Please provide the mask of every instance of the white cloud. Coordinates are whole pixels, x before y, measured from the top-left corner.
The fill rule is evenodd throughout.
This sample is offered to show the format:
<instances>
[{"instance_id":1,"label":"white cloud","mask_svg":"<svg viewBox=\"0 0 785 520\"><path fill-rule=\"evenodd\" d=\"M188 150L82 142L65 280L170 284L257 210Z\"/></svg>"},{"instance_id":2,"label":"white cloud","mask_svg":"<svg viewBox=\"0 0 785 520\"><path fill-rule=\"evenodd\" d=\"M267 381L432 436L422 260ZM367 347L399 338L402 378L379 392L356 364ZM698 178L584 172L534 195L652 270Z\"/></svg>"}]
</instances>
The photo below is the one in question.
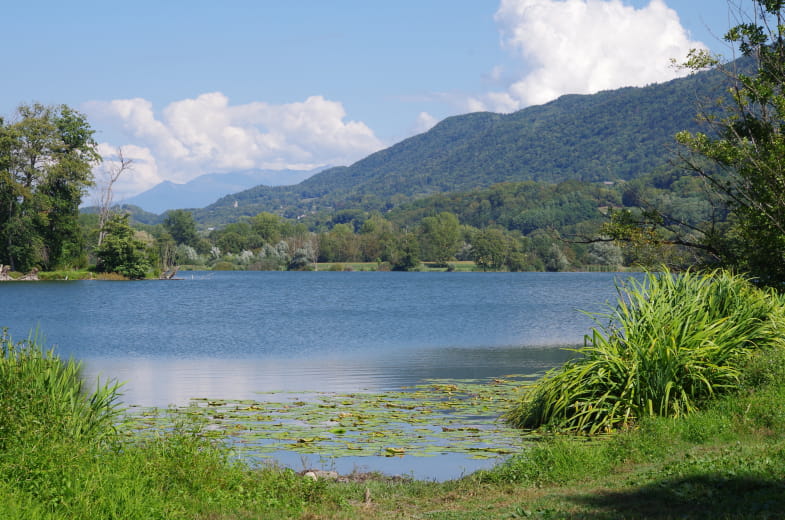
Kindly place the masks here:
<instances>
[{"instance_id":1,"label":"white cloud","mask_svg":"<svg viewBox=\"0 0 785 520\"><path fill-rule=\"evenodd\" d=\"M626 86L640 86L672 79L680 74L671 64L671 59L682 60L691 48L705 48L700 42L691 41L687 32L681 25L677 13L662 0L653 0L645 7L637 9L618 0L502 0L495 19L500 29L503 47L527 65L527 72L518 80L509 85L505 92L494 92L467 101L467 106L474 110L490 110L508 112L530 105L545 103L567 93L590 93Z\"/></svg>"},{"instance_id":2,"label":"white cloud","mask_svg":"<svg viewBox=\"0 0 785 520\"><path fill-rule=\"evenodd\" d=\"M156 116L151 102L140 98L88 103L85 109L93 118L109 126L119 126L128 139L134 142L133 150L139 157L133 172L123 182L129 196L151 187L164 178L179 183L186 182L202 174L252 168L275 169L310 169L324 165L349 164L381 148L383 144L363 122L345 120L346 114L342 104L314 95L301 102L277 105L258 102L231 106L228 98L218 91L171 103L162 110L160 117Z\"/></svg>"},{"instance_id":3,"label":"white cloud","mask_svg":"<svg viewBox=\"0 0 785 520\"><path fill-rule=\"evenodd\" d=\"M123 145L122 149L123 157L131 165L123 172L112 186L113 198L113 204L121 203L126 199L145 190L165 180L159 175L157 163L150 149L133 145ZM109 178L120 166L120 162L118 154L118 148L108 143L99 143L98 150L104 161L97 167L94 173L96 183L91 194L91 200L87 203L98 205L100 197L101 190L108 186Z\"/></svg>"},{"instance_id":4,"label":"white cloud","mask_svg":"<svg viewBox=\"0 0 785 520\"><path fill-rule=\"evenodd\" d=\"M414 128L414 133L417 134L426 132L435 126L439 121L438 119L427 112L420 112L417 118Z\"/></svg>"}]
</instances>

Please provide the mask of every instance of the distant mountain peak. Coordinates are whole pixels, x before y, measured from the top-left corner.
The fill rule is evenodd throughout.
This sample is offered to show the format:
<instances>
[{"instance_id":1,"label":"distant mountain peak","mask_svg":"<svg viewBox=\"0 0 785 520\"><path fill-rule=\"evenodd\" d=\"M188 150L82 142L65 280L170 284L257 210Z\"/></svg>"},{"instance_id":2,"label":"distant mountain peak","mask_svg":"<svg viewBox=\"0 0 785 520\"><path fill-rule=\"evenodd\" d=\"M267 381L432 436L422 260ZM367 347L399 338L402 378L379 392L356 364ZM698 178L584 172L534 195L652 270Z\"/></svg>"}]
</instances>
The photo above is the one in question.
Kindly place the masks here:
<instances>
[{"instance_id":1,"label":"distant mountain peak","mask_svg":"<svg viewBox=\"0 0 785 520\"><path fill-rule=\"evenodd\" d=\"M186 183L179 184L168 180L163 181L152 188L142 193L124 200L122 204L135 205L146 211L159 214L171 209L201 208L215 202L222 197L232 193L240 192L259 185L276 186L295 184L300 182L325 168L318 168L311 170L271 170L253 169L223 173L211 173L202 175Z\"/></svg>"}]
</instances>

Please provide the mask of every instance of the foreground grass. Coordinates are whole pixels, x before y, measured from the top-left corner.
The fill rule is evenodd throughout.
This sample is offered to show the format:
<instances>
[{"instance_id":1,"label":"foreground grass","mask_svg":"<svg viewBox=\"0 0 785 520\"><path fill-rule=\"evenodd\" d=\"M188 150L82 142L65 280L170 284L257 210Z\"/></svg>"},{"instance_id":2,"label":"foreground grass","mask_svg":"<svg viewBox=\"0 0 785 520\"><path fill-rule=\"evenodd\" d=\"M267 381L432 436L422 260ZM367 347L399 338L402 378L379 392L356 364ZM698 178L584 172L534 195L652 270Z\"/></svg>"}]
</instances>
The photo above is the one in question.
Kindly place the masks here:
<instances>
[{"instance_id":1,"label":"foreground grass","mask_svg":"<svg viewBox=\"0 0 785 520\"><path fill-rule=\"evenodd\" d=\"M227 450L204 439L198 426L186 421L152 439L100 437L98 429L81 429L86 435L52 434L52 417L37 430L34 423L8 437L0 456L0 519L180 518L214 520L264 518L341 519L610 518L779 518L785 505L785 353L763 352L746 366L742 392L715 401L701 411L679 419L652 418L644 420L636 429L603 437L549 436L530 449L495 469L445 483L407 481L357 475L348 482L311 481L290 470L269 467L255 468L233 460ZM34 391L26 399L37 401Z\"/></svg>"},{"instance_id":2,"label":"foreground grass","mask_svg":"<svg viewBox=\"0 0 785 520\"><path fill-rule=\"evenodd\" d=\"M477 473L461 480L447 483L388 483L380 482L330 486L326 496L340 496L353 507L325 510L324 505L311 508L311 518L420 518L424 519L557 518L613 519L620 518L685 518L706 519L729 518L781 518L785 505L785 393L782 354L776 362L780 381L771 381L757 390L719 400L705 410L680 419L655 418L644 420L638 429L602 438L588 438L552 435L531 450L490 471ZM372 498L371 504L361 503L366 486Z\"/></svg>"},{"instance_id":3,"label":"foreground grass","mask_svg":"<svg viewBox=\"0 0 785 520\"><path fill-rule=\"evenodd\" d=\"M0 519L63 519L290 518L299 515L307 503L317 501L324 484L301 478L292 471L271 468L261 471L233 461L228 450L205 439L197 425L183 421L156 436L126 437L127 429L119 423L118 386L114 384L99 385L93 392L83 387L79 363L61 360L51 352L44 351L36 338L14 343L5 331L0 335Z\"/></svg>"}]
</instances>

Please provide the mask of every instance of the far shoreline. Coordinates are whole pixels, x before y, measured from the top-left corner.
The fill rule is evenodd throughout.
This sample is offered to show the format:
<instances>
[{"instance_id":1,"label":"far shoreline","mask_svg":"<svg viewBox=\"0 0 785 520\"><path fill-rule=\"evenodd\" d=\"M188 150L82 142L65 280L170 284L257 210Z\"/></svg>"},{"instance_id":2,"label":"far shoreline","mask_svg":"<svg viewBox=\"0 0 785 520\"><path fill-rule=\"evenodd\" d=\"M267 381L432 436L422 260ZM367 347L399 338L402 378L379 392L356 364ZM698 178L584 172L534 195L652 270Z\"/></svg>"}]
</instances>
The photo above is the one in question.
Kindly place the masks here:
<instances>
[{"instance_id":1,"label":"far shoreline","mask_svg":"<svg viewBox=\"0 0 785 520\"><path fill-rule=\"evenodd\" d=\"M4 276L0 278L0 282L61 281L133 281L116 273L101 273L84 269L80 270L31 271L27 273L16 271L6 271ZM349 262L345 263L316 263L313 268L299 271L302 272L391 272L382 265L372 262ZM418 268L403 272L453 272L457 273L476 272L511 272L504 270L483 270L470 261L449 262L447 265L430 262L422 262ZM231 269L213 269L206 266L187 265L178 267L178 273L201 271L206 272L234 271L241 272L258 270L237 268ZM636 272L635 268L620 266L597 266L597 269L583 269L571 271L558 271L564 273L587 272ZM155 272L140 280L177 280L184 279L179 277L162 278ZM540 272L544 273L552 271L520 271L524 272ZM286 271L263 271L267 272L288 272Z\"/></svg>"}]
</instances>

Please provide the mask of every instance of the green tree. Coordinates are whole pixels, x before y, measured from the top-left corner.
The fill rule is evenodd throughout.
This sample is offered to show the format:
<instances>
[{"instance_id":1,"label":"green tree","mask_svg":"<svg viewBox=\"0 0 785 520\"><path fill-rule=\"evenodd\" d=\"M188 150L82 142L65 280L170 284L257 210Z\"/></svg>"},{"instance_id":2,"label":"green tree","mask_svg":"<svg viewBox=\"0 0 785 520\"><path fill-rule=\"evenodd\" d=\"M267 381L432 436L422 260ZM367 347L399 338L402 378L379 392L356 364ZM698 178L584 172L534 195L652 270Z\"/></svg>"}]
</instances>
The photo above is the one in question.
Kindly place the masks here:
<instances>
[{"instance_id":1,"label":"green tree","mask_svg":"<svg viewBox=\"0 0 785 520\"><path fill-rule=\"evenodd\" d=\"M445 264L454 258L456 252L461 242L461 233L459 220L456 215L450 212L441 212L438 216L426 217L421 220L419 228L419 236L423 258L442 264Z\"/></svg>"},{"instance_id":2,"label":"green tree","mask_svg":"<svg viewBox=\"0 0 785 520\"><path fill-rule=\"evenodd\" d=\"M135 237L135 230L129 225L129 214L112 214L105 226L105 237L101 245L96 252L98 260L97 268L99 272L114 272L131 279L143 279L151 268L144 242Z\"/></svg>"},{"instance_id":3,"label":"green tree","mask_svg":"<svg viewBox=\"0 0 785 520\"><path fill-rule=\"evenodd\" d=\"M192 213L181 209L168 211L162 223L165 228L177 244L183 244L191 246L197 243L198 237L196 229L196 225Z\"/></svg>"},{"instance_id":4,"label":"green tree","mask_svg":"<svg viewBox=\"0 0 785 520\"><path fill-rule=\"evenodd\" d=\"M732 79L729 99L722 104L723 115L719 117L709 115L703 118L710 128L709 132L680 132L676 139L692 153L684 159L688 166L709 182L715 192L721 194L731 211L730 228L723 233L717 249L722 261L752 274L764 283L778 285L785 282L785 0L751 0L748 19L730 29L724 39L737 46L751 64L751 73L737 63L736 68L719 65ZM717 59L703 52L694 52L687 65L695 69L718 65ZM717 238L707 234L706 239Z\"/></svg>"},{"instance_id":5,"label":"green tree","mask_svg":"<svg viewBox=\"0 0 785 520\"><path fill-rule=\"evenodd\" d=\"M416 237L413 233L402 233L398 238L390 254L390 263L393 270L398 271L408 271L417 267L420 263L420 251L419 244Z\"/></svg>"},{"instance_id":6,"label":"green tree","mask_svg":"<svg viewBox=\"0 0 785 520\"><path fill-rule=\"evenodd\" d=\"M93 137L93 132L84 116L64 105L56 107L34 104L20 106L17 110L18 122L7 124L0 118L0 238L0 263L7 263L16 269L26 270L35 265L45 268L84 262L82 236L78 223L78 208L85 190L92 182L92 167L100 160Z\"/></svg>"},{"instance_id":7,"label":"green tree","mask_svg":"<svg viewBox=\"0 0 785 520\"><path fill-rule=\"evenodd\" d=\"M360 229L360 245L364 261L390 261L391 252L396 241L396 237L397 233L394 224L378 214L374 214L363 223Z\"/></svg>"},{"instance_id":8,"label":"green tree","mask_svg":"<svg viewBox=\"0 0 785 520\"><path fill-rule=\"evenodd\" d=\"M331 231L322 234L319 240L319 249L320 257L323 261L332 262L351 262L360 260L360 245L358 237L354 234L353 227L349 224L336 224Z\"/></svg>"},{"instance_id":9,"label":"green tree","mask_svg":"<svg viewBox=\"0 0 785 520\"><path fill-rule=\"evenodd\" d=\"M487 229L479 230L472 236L471 251L471 256L476 265L484 270L498 270L505 266L509 251L509 243L503 231L495 228L489 228Z\"/></svg>"},{"instance_id":10,"label":"green tree","mask_svg":"<svg viewBox=\"0 0 785 520\"><path fill-rule=\"evenodd\" d=\"M254 232L261 237L263 243L272 244L276 244L281 238L281 229L282 225L281 218L274 214L266 212L261 212L250 219L251 226Z\"/></svg>"}]
</instances>

